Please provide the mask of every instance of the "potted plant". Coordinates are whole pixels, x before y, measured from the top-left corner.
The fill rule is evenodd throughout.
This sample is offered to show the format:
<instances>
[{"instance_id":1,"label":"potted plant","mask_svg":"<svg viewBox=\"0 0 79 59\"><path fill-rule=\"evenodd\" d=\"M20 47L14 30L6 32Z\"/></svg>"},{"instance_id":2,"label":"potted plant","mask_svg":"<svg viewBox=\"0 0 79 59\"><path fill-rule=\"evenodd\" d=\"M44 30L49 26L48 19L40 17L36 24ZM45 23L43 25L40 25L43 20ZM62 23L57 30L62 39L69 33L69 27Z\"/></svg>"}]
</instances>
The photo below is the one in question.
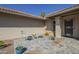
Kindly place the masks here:
<instances>
[{"instance_id":1,"label":"potted plant","mask_svg":"<svg viewBox=\"0 0 79 59\"><path fill-rule=\"evenodd\" d=\"M45 36L49 36L49 32L45 32L44 34Z\"/></svg>"},{"instance_id":2,"label":"potted plant","mask_svg":"<svg viewBox=\"0 0 79 59\"><path fill-rule=\"evenodd\" d=\"M28 48L26 48L22 46L18 46L20 47L16 47L16 54L21 54Z\"/></svg>"},{"instance_id":3,"label":"potted plant","mask_svg":"<svg viewBox=\"0 0 79 59\"><path fill-rule=\"evenodd\" d=\"M28 36L27 39L28 40L32 40L34 38L32 36Z\"/></svg>"}]
</instances>

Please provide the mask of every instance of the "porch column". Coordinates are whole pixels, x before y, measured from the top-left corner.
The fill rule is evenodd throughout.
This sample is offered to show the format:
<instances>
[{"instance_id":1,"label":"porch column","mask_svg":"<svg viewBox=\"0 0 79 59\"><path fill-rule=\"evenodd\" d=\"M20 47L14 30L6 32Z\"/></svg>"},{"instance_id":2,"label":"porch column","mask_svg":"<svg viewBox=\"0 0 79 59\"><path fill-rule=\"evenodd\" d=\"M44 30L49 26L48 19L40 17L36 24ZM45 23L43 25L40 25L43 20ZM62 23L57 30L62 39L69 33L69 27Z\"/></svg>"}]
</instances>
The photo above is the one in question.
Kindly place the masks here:
<instances>
[{"instance_id":1,"label":"porch column","mask_svg":"<svg viewBox=\"0 0 79 59\"><path fill-rule=\"evenodd\" d=\"M55 26L56 31L55 32L56 38L61 38L61 21L60 17L55 17L56 27Z\"/></svg>"}]
</instances>

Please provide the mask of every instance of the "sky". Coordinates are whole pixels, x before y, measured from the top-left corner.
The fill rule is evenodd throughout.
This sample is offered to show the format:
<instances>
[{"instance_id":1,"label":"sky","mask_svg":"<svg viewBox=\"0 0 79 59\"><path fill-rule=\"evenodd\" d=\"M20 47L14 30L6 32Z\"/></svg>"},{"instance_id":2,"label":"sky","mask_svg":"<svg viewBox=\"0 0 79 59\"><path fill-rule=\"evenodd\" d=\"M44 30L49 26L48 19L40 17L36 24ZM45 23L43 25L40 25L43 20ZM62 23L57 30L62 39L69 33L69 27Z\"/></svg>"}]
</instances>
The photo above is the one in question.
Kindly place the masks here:
<instances>
[{"instance_id":1,"label":"sky","mask_svg":"<svg viewBox=\"0 0 79 59\"><path fill-rule=\"evenodd\" d=\"M45 12L46 14L47 15L52 12L52 13L59 10L63 10L64 8L68 8L74 5L72 4L0 4L0 8L1 7L9 8L21 11L27 13L32 14L38 16L39 16L41 12Z\"/></svg>"}]
</instances>

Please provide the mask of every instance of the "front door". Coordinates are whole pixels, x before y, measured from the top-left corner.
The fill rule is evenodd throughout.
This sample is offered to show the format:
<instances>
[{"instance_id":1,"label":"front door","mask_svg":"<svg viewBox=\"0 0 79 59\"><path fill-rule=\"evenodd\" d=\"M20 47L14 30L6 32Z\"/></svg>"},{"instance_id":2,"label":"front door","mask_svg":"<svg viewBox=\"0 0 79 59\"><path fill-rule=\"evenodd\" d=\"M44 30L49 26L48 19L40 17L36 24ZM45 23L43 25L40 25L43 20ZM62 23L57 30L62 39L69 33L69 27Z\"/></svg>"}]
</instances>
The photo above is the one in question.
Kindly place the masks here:
<instances>
[{"instance_id":1,"label":"front door","mask_svg":"<svg viewBox=\"0 0 79 59\"><path fill-rule=\"evenodd\" d=\"M65 29L65 36L69 37L73 37L73 20L72 19L70 20L66 20L64 21Z\"/></svg>"}]
</instances>

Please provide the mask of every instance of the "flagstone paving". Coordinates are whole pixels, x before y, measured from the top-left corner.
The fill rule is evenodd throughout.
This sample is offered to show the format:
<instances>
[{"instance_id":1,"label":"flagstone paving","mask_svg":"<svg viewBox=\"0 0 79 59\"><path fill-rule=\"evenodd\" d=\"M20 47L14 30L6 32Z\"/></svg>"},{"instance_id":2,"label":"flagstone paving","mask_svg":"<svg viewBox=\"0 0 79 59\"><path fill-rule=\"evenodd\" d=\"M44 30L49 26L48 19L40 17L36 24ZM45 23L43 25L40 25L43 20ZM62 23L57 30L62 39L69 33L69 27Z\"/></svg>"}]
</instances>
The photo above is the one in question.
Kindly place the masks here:
<instances>
[{"instance_id":1,"label":"flagstone paving","mask_svg":"<svg viewBox=\"0 0 79 59\"><path fill-rule=\"evenodd\" d=\"M18 41L15 42L16 44L15 43L16 46L20 46L20 45L25 47L28 49L23 53L28 54L78 54L79 52L79 41L75 39L69 38L55 39L56 40L45 39L39 38L41 39L27 40L22 41L24 40L20 41L20 39L19 42L19 43L16 43L17 42L18 42Z\"/></svg>"}]
</instances>

